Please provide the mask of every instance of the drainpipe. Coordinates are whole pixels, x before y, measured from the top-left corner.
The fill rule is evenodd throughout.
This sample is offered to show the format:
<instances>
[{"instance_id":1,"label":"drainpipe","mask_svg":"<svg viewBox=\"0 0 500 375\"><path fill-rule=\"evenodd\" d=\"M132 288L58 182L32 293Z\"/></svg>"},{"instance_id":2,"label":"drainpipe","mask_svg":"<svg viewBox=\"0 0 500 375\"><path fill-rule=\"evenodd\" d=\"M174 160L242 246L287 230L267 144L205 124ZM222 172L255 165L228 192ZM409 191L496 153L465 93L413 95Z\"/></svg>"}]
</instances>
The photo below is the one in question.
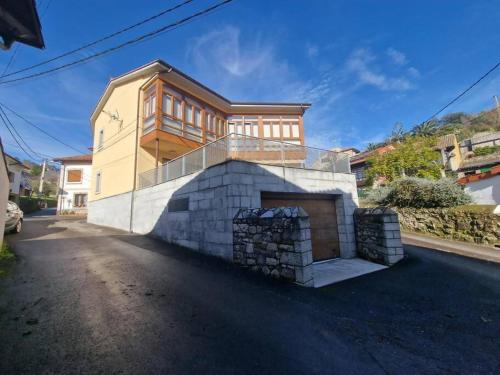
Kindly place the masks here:
<instances>
[{"instance_id":1,"label":"drainpipe","mask_svg":"<svg viewBox=\"0 0 500 375\"><path fill-rule=\"evenodd\" d=\"M139 110L140 108L140 94L145 86L155 79L158 78L161 73L168 73L172 70L170 69L156 74L141 85L138 91L137 103L136 110L136 132L134 160L133 183L131 194L130 218L129 231L131 234L133 231L133 218L134 202L135 194L137 179L137 174L138 152L139 132L140 114ZM161 100L158 97L157 100Z\"/></svg>"}]
</instances>

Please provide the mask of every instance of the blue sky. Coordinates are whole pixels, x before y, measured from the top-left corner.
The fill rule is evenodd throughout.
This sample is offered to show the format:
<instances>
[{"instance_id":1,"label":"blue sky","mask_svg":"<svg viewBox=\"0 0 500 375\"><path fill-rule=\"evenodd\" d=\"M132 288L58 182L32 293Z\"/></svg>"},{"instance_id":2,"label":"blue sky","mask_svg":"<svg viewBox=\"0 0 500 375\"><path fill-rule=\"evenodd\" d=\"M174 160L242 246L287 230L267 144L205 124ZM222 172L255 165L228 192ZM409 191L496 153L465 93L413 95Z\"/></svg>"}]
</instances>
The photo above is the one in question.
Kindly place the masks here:
<instances>
[{"instance_id":1,"label":"blue sky","mask_svg":"<svg viewBox=\"0 0 500 375\"><path fill-rule=\"evenodd\" d=\"M154 59L161 58L232 100L275 101L305 101L313 103L305 118L306 144L317 147L354 146L362 149L369 143L383 140L396 122L402 122L407 129L424 120L499 61L500 33L500 9L496 1L312 1L286 0L266 1L237 0L216 12L156 38L78 67L37 79L0 86L0 100L40 126L83 151L91 144L89 116L109 79ZM9 72L49 58L136 22L181 1L83 1L41 0L40 7L46 50L39 50L20 45ZM500 94L500 69L447 111L479 111L493 107L493 94ZM82 57L184 17L217 1L197 0L191 4L146 26L65 60ZM11 116L18 130L36 151L54 156L76 154ZM26 158L1 126L0 134L7 152ZM0 53L0 74L7 63L14 50Z\"/></svg>"}]
</instances>

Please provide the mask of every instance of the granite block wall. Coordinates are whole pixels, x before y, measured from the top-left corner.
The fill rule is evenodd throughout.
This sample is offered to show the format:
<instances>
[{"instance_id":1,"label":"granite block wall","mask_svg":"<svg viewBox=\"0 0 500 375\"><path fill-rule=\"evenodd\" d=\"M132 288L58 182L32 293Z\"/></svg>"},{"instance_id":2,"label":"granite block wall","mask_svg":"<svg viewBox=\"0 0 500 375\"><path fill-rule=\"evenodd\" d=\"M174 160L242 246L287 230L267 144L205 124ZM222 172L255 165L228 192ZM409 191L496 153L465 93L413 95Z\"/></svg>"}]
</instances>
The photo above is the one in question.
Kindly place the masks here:
<instances>
[{"instance_id":1,"label":"granite block wall","mask_svg":"<svg viewBox=\"0 0 500 375\"><path fill-rule=\"evenodd\" d=\"M234 262L252 270L277 279L283 279L294 282L304 286L313 286L312 253L309 218L306 212L300 207L294 207L284 208L274 208L240 209L233 220L233 254Z\"/></svg>"},{"instance_id":2,"label":"granite block wall","mask_svg":"<svg viewBox=\"0 0 500 375\"><path fill-rule=\"evenodd\" d=\"M390 266L400 261L404 257L404 253L400 233L400 227L397 213L391 209L386 207L379 207L375 208L360 208L356 209L354 214L358 256L365 259L378 263Z\"/></svg>"}]
</instances>

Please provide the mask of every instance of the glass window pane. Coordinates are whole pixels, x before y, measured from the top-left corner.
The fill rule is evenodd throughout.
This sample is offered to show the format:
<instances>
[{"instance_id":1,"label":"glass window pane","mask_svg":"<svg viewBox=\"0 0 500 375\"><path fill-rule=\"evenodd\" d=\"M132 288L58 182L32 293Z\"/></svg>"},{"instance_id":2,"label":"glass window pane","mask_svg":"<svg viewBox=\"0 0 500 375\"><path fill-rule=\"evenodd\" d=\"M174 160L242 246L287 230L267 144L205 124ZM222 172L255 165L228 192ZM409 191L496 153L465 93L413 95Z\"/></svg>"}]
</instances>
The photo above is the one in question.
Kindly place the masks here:
<instances>
[{"instance_id":1,"label":"glass window pane","mask_svg":"<svg viewBox=\"0 0 500 375\"><path fill-rule=\"evenodd\" d=\"M162 111L167 114L172 115L172 98L170 95L164 94L163 96Z\"/></svg>"},{"instance_id":2,"label":"glass window pane","mask_svg":"<svg viewBox=\"0 0 500 375\"><path fill-rule=\"evenodd\" d=\"M253 130L253 135L254 137L258 137L259 136L258 132L259 126L258 128L258 124L255 124L252 126Z\"/></svg>"},{"instance_id":3,"label":"glass window pane","mask_svg":"<svg viewBox=\"0 0 500 375\"><path fill-rule=\"evenodd\" d=\"M233 123L229 123L229 133L235 133L235 125Z\"/></svg>"},{"instance_id":4,"label":"glass window pane","mask_svg":"<svg viewBox=\"0 0 500 375\"><path fill-rule=\"evenodd\" d=\"M273 124L273 137L278 138L280 137L280 125L278 124Z\"/></svg>"},{"instance_id":5,"label":"glass window pane","mask_svg":"<svg viewBox=\"0 0 500 375\"><path fill-rule=\"evenodd\" d=\"M175 99L174 100L174 115L175 117L180 119L182 118L181 109L181 102L179 100Z\"/></svg>"},{"instance_id":6,"label":"glass window pane","mask_svg":"<svg viewBox=\"0 0 500 375\"><path fill-rule=\"evenodd\" d=\"M271 130L270 125L266 124L265 123L263 127L264 129L264 137L266 138L270 138L271 136Z\"/></svg>"},{"instance_id":7,"label":"glass window pane","mask_svg":"<svg viewBox=\"0 0 500 375\"><path fill-rule=\"evenodd\" d=\"M197 108L195 110L195 114L194 123L197 127L201 127L201 110Z\"/></svg>"},{"instance_id":8,"label":"glass window pane","mask_svg":"<svg viewBox=\"0 0 500 375\"><path fill-rule=\"evenodd\" d=\"M299 138L299 126L297 125L293 125L292 128L292 134L293 138Z\"/></svg>"},{"instance_id":9,"label":"glass window pane","mask_svg":"<svg viewBox=\"0 0 500 375\"><path fill-rule=\"evenodd\" d=\"M192 123L193 121L193 111L192 106L191 106L187 104L185 106L185 121Z\"/></svg>"},{"instance_id":10,"label":"glass window pane","mask_svg":"<svg viewBox=\"0 0 500 375\"><path fill-rule=\"evenodd\" d=\"M290 126L288 125L284 125L282 126L283 136L285 138L289 138L290 136Z\"/></svg>"}]
</instances>

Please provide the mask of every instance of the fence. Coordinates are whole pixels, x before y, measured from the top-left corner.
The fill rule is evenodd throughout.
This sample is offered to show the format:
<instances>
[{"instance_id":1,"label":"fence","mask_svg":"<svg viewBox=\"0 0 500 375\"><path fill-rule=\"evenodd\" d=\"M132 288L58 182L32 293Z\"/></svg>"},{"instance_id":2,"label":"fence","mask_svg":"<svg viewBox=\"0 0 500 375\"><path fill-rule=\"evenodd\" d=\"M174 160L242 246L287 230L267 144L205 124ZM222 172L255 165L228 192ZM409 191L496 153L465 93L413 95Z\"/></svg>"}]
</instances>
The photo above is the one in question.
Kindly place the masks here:
<instances>
[{"instance_id":1,"label":"fence","mask_svg":"<svg viewBox=\"0 0 500 375\"><path fill-rule=\"evenodd\" d=\"M238 134L230 134L185 154L158 167L139 174L139 189L144 188L168 181L199 171L228 160L241 160L256 163L342 173L350 173L350 163L348 154L309 147L283 142L264 139Z\"/></svg>"}]
</instances>

